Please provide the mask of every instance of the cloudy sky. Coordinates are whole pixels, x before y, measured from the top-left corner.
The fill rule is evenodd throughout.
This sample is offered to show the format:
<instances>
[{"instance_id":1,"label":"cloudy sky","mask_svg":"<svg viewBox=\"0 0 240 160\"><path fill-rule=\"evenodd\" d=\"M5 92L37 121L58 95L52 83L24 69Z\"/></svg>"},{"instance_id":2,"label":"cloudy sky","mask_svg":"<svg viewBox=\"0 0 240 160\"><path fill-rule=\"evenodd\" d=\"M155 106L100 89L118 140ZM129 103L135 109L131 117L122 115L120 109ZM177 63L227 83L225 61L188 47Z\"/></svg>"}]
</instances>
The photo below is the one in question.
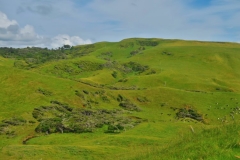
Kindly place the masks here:
<instances>
[{"instance_id":1,"label":"cloudy sky","mask_svg":"<svg viewBox=\"0 0 240 160\"><path fill-rule=\"evenodd\" d=\"M52 48L56 48L65 44L75 45L92 43L102 41L119 41L126 38L135 37L149 37L173 39L199 40L208 41L221 41L240 42L240 0L0 0L0 47L6 46L9 47L18 47L35 46Z\"/></svg>"}]
</instances>

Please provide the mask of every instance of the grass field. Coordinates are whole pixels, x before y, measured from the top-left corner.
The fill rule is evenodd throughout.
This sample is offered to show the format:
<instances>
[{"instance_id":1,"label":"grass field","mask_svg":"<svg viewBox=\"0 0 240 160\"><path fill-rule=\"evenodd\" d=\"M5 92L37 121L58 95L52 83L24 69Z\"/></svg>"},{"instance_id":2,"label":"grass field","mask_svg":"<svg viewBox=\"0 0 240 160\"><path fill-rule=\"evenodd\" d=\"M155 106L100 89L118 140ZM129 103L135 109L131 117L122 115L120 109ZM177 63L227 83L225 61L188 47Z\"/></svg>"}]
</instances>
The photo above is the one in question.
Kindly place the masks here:
<instances>
[{"instance_id":1,"label":"grass field","mask_svg":"<svg viewBox=\"0 0 240 160\"><path fill-rule=\"evenodd\" d=\"M16 62L29 60L29 58L0 57L0 159L81 159L85 160L98 159L122 159L126 160L155 159L192 159L214 159L240 159L240 78L240 44L234 43L223 43L158 39L149 39L134 38L123 40L119 42L104 42L83 46L75 46L73 51L64 50L65 59L52 59L43 63L37 64L33 67L22 67L17 66ZM103 121L103 125L94 128L89 132L89 127L75 133L70 126L91 125ZM52 118L59 118L64 127L59 129L56 122L48 126L47 131L44 125ZM78 117L83 111L88 111L86 119ZM41 123L43 127L40 133L35 130ZM77 122L69 123L75 117L79 118ZM96 114L106 110L106 115ZM34 110L40 115L34 117ZM66 104L70 108L60 108ZM51 102L56 100L58 104ZM112 132L111 127L115 127Z\"/></svg>"}]
</instances>

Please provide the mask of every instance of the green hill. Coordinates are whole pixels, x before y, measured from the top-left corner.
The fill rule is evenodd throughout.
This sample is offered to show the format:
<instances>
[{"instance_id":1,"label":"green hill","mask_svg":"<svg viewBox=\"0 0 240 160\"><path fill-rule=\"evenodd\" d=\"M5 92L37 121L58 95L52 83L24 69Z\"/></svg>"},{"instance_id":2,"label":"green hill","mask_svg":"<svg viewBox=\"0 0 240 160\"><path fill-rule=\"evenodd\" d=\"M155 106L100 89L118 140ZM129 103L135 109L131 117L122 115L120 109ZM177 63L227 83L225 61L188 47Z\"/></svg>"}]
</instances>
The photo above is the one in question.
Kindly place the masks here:
<instances>
[{"instance_id":1,"label":"green hill","mask_svg":"<svg viewBox=\"0 0 240 160\"><path fill-rule=\"evenodd\" d=\"M69 49L61 48L53 50L38 48L25 48L21 49L7 48L0 48L0 155L0 159L114 159L240 159L239 121L240 117L240 44L234 43L187 41L180 40L150 39L133 38L123 40L119 42L102 42L89 45L75 46Z\"/></svg>"}]
</instances>

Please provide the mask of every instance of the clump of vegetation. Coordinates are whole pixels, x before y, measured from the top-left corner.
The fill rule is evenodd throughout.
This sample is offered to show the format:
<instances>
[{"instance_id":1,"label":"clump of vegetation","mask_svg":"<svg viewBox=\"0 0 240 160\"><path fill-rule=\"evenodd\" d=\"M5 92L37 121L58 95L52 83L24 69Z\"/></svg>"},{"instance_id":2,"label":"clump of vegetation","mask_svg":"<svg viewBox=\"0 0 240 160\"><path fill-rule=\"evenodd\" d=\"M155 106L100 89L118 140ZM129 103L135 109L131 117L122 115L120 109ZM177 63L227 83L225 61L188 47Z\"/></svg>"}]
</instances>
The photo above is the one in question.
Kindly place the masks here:
<instances>
[{"instance_id":1,"label":"clump of vegetation","mask_svg":"<svg viewBox=\"0 0 240 160\"><path fill-rule=\"evenodd\" d=\"M12 127L13 126L17 126L24 125L28 122L26 120L21 117L13 117L11 118L2 120L2 122L0 124L0 134L5 134L9 136L10 136L10 137L15 135L15 131L11 129Z\"/></svg>"},{"instance_id":2,"label":"clump of vegetation","mask_svg":"<svg viewBox=\"0 0 240 160\"><path fill-rule=\"evenodd\" d=\"M180 108L178 112L177 111L176 115L178 119L181 118L189 118L199 121L204 122L203 116L202 115L198 113L194 110L190 108Z\"/></svg>"},{"instance_id":3,"label":"clump of vegetation","mask_svg":"<svg viewBox=\"0 0 240 160\"><path fill-rule=\"evenodd\" d=\"M24 125L27 121L21 117L13 117L13 118L2 120L2 123L4 123L8 125L16 126L20 125Z\"/></svg>"},{"instance_id":4,"label":"clump of vegetation","mask_svg":"<svg viewBox=\"0 0 240 160\"><path fill-rule=\"evenodd\" d=\"M102 95L101 97L102 101L106 102L110 102L109 98L105 95Z\"/></svg>"},{"instance_id":5,"label":"clump of vegetation","mask_svg":"<svg viewBox=\"0 0 240 160\"><path fill-rule=\"evenodd\" d=\"M89 94L89 93L87 90L83 90L84 95L85 94Z\"/></svg>"},{"instance_id":6,"label":"clump of vegetation","mask_svg":"<svg viewBox=\"0 0 240 160\"><path fill-rule=\"evenodd\" d=\"M130 55L133 56L137 54L143 52L141 51L145 50L145 47L139 47L138 49L130 52Z\"/></svg>"},{"instance_id":7,"label":"clump of vegetation","mask_svg":"<svg viewBox=\"0 0 240 160\"><path fill-rule=\"evenodd\" d=\"M86 45L78 47L73 48L73 49L70 53L73 58L75 57L79 57L87 55L92 52L94 51L95 47L95 45L93 44L88 44L90 45Z\"/></svg>"},{"instance_id":8,"label":"clump of vegetation","mask_svg":"<svg viewBox=\"0 0 240 160\"><path fill-rule=\"evenodd\" d=\"M118 133L124 130L129 129L141 122L141 119L135 119L127 116L123 116L124 111L118 110L108 110L102 109L94 110L79 108L72 108L65 104L61 103L57 101L50 102L57 105L51 106L42 106L35 108L32 114L34 118L40 122L35 131L38 132L50 134L51 133L66 133L70 132L74 133L93 132L96 128L100 128L107 124L108 130L105 132Z\"/></svg>"},{"instance_id":9,"label":"clump of vegetation","mask_svg":"<svg viewBox=\"0 0 240 160\"><path fill-rule=\"evenodd\" d=\"M121 42L120 45L121 48L125 48L134 47L134 43L132 42L124 43L126 42Z\"/></svg>"},{"instance_id":10,"label":"clump of vegetation","mask_svg":"<svg viewBox=\"0 0 240 160\"><path fill-rule=\"evenodd\" d=\"M80 71L94 71L103 69L102 65L99 63L88 61L77 61L79 62L74 62L74 66L75 65L80 69L82 70Z\"/></svg>"},{"instance_id":11,"label":"clump of vegetation","mask_svg":"<svg viewBox=\"0 0 240 160\"><path fill-rule=\"evenodd\" d=\"M109 51L110 52L102 52L98 57L103 59L106 60L110 61L111 56L112 58L113 53Z\"/></svg>"},{"instance_id":12,"label":"clump of vegetation","mask_svg":"<svg viewBox=\"0 0 240 160\"><path fill-rule=\"evenodd\" d=\"M119 94L117 98L118 103L119 102L126 101L127 99L120 94Z\"/></svg>"},{"instance_id":13,"label":"clump of vegetation","mask_svg":"<svg viewBox=\"0 0 240 160\"><path fill-rule=\"evenodd\" d=\"M152 69L147 73L145 74L147 75L156 74L156 71Z\"/></svg>"},{"instance_id":14,"label":"clump of vegetation","mask_svg":"<svg viewBox=\"0 0 240 160\"><path fill-rule=\"evenodd\" d=\"M131 61L123 64L119 63L116 61L109 61L102 65L103 68L111 69L114 70L112 74L113 77L117 76L115 72L119 71L125 74L131 73L135 72L135 73L139 74L148 70L149 70L149 66L140 64L140 63L135 62ZM152 71L152 75L153 73L155 71Z\"/></svg>"},{"instance_id":15,"label":"clump of vegetation","mask_svg":"<svg viewBox=\"0 0 240 160\"><path fill-rule=\"evenodd\" d=\"M141 73L149 69L149 67L147 66L142 65L138 63L130 61L131 62L126 63L123 65L125 68L125 70L128 70L133 71L139 73Z\"/></svg>"},{"instance_id":16,"label":"clump of vegetation","mask_svg":"<svg viewBox=\"0 0 240 160\"><path fill-rule=\"evenodd\" d=\"M117 73L118 72L114 71L113 72L111 75L115 78L117 78Z\"/></svg>"},{"instance_id":17,"label":"clump of vegetation","mask_svg":"<svg viewBox=\"0 0 240 160\"><path fill-rule=\"evenodd\" d=\"M103 65L99 63L88 61L76 61L78 62L64 63L60 63L54 66L54 68L49 70L49 72L55 75L61 76L65 74L67 75L71 75L72 76L77 75L83 72L86 72L99 70L103 69Z\"/></svg>"},{"instance_id":18,"label":"clump of vegetation","mask_svg":"<svg viewBox=\"0 0 240 160\"><path fill-rule=\"evenodd\" d=\"M82 92L80 92L77 90L75 90L75 94L82 99L85 103L84 102L84 107L88 107L91 108L93 104L94 105L99 105L99 100L103 102L108 103L110 102L110 98L109 97L105 92L104 90L100 90L95 92L91 92L86 90L82 90Z\"/></svg>"},{"instance_id":19,"label":"clump of vegetation","mask_svg":"<svg viewBox=\"0 0 240 160\"><path fill-rule=\"evenodd\" d=\"M0 49L0 55L6 58L15 58L17 59L14 64L14 68L15 67L23 69L30 69L36 67L41 64L46 63L44 62L51 61L57 59L66 59L67 57L63 47L58 47L60 48L52 50L45 48L33 47L21 48L23 49L17 48L13 48L3 47L1 48ZM68 53L73 51L73 49L70 49L72 50L67 51Z\"/></svg>"},{"instance_id":20,"label":"clump of vegetation","mask_svg":"<svg viewBox=\"0 0 240 160\"><path fill-rule=\"evenodd\" d=\"M50 103L59 105L60 106L68 111L72 111L72 107L68 107L70 106L68 104L59 102L60 101L52 100L54 101L50 101Z\"/></svg>"},{"instance_id":21,"label":"clump of vegetation","mask_svg":"<svg viewBox=\"0 0 240 160\"><path fill-rule=\"evenodd\" d=\"M40 123L35 130L36 132L51 133L62 132L63 130L62 119L57 117L53 118L50 118L41 120Z\"/></svg>"},{"instance_id":22,"label":"clump of vegetation","mask_svg":"<svg viewBox=\"0 0 240 160\"><path fill-rule=\"evenodd\" d=\"M149 101L146 97L142 97L141 96L137 97L137 100L140 102L149 102Z\"/></svg>"},{"instance_id":23,"label":"clump of vegetation","mask_svg":"<svg viewBox=\"0 0 240 160\"><path fill-rule=\"evenodd\" d=\"M215 89L216 91L225 92L233 92L233 89L232 89L225 87L216 87Z\"/></svg>"},{"instance_id":24,"label":"clump of vegetation","mask_svg":"<svg viewBox=\"0 0 240 160\"><path fill-rule=\"evenodd\" d=\"M50 70L50 73L61 76L64 74L71 75L77 75L81 73L81 70L72 64L58 64L54 66L54 68Z\"/></svg>"},{"instance_id":25,"label":"clump of vegetation","mask_svg":"<svg viewBox=\"0 0 240 160\"><path fill-rule=\"evenodd\" d=\"M54 49L43 48L37 47L17 48L0 47L0 56L2 56L6 58L15 58L16 60L14 63L14 67L22 69L28 69L35 68L44 63L49 61L65 59L79 57L84 56L94 51L95 47L94 43L89 45L86 45L78 47L74 47L69 45L64 45L61 47Z\"/></svg>"},{"instance_id":26,"label":"clump of vegetation","mask_svg":"<svg viewBox=\"0 0 240 160\"><path fill-rule=\"evenodd\" d=\"M155 41L146 40L142 40L137 42L142 46L156 46L160 43L159 42Z\"/></svg>"},{"instance_id":27,"label":"clump of vegetation","mask_svg":"<svg viewBox=\"0 0 240 160\"><path fill-rule=\"evenodd\" d=\"M75 90L75 95L76 95L82 99L85 100L85 98L84 94L80 92L77 90Z\"/></svg>"},{"instance_id":28,"label":"clump of vegetation","mask_svg":"<svg viewBox=\"0 0 240 160\"><path fill-rule=\"evenodd\" d=\"M37 91L42 94L46 96L51 96L52 94L53 93L45 89L39 88Z\"/></svg>"},{"instance_id":29,"label":"clump of vegetation","mask_svg":"<svg viewBox=\"0 0 240 160\"><path fill-rule=\"evenodd\" d=\"M127 82L129 80L127 79L122 79L118 80L118 82Z\"/></svg>"},{"instance_id":30,"label":"clump of vegetation","mask_svg":"<svg viewBox=\"0 0 240 160\"><path fill-rule=\"evenodd\" d=\"M23 60L15 60L14 63L14 67L21 69L25 69L32 68Z\"/></svg>"},{"instance_id":31,"label":"clump of vegetation","mask_svg":"<svg viewBox=\"0 0 240 160\"><path fill-rule=\"evenodd\" d=\"M164 51L161 53L164 55L168 55L169 56L174 55L170 52Z\"/></svg>"},{"instance_id":32,"label":"clump of vegetation","mask_svg":"<svg viewBox=\"0 0 240 160\"><path fill-rule=\"evenodd\" d=\"M141 111L141 109L130 101L130 100L126 98L119 94L117 98L117 100L119 103L120 101L119 106L126 110L133 111Z\"/></svg>"},{"instance_id":33,"label":"clump of vegetation","mask_svg":"<svg viewBox=\"0 0 240 160\"><path fill-rule=\"evenodd\" d=\"M116 118L119 120L112 122L108 124L108 131L107 129L106 133L121 133L119 132L124 131L128 129L134 128L136 125L137 124L141 122L142 120L137 121L133 122L133 118L125 118L127 119L119 118L120 117Z\"/></svg>"},{"instance_id":34,"label":"clump of vegetation","mask_svg":"<svg viewBox=\"0 0 240 160\"><path fill-rule=\"evenodd\" d=\"M126 101L121 102L120 101L119 106L126 110L133 111L141 111L140 108L128 100Z\"/></svg>"}]
</instances>

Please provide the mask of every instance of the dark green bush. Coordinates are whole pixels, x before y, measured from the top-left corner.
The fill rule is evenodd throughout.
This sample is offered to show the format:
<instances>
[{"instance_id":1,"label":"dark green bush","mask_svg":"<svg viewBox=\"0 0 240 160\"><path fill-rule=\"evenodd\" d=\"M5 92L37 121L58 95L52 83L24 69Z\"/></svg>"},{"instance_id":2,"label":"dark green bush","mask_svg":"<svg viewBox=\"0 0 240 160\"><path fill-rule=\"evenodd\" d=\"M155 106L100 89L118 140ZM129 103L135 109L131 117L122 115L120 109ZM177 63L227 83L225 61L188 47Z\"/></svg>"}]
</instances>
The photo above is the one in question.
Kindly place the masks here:
<instances>
[{"instance_id":1,"label":"dark green bush","mask_svg":"<svg viewBox=\"0 0 240 160\"><path fill-rule=\"evenodd\" d=\"M115 78L117 78L117 74L119 74L115 71L112 72L114 73L110 74Z\"/></svg>"},{"instance_id":2,"label":"dark green bush","mask_svg":"<svg viewBox=\"0 0 240 160\"><path fill-rule=\"evenodd\" d=\"M127 79L121 79L117 82L127 82L129 80Z\"/></svg>"},{"instance_id":3,"label":"dark green bush","mask_svg":"<svg viewBox=\"0 0 240 160\"><path fill-rule=\"evenodd\" d=\"M110 102L109 98L107 96L103 95L102 97L101 95L101 99L105 102Z\"/></svg>"},{"instance_id":4,"label":"dark green bush","mask_svg":"<svg viewBox=\"0 0 240 160\"><path fill-rule=\"evenodd\" d=\"M3 123L15 126L20 125L24 125L27 121L24 119L20 117L14 117L9 119L3 120L2 121Z\"/></svg>"},{"instance_id":5,"label":"dark green bush","mask_svg":"<svg viewBox=\"0 0 240 160\"><path fill-rule=\"evenodd\" d=\"M51 118L43 120L42 120L35 130L37 132L44 132L44 133L46 132L51 133L60 132L63 127L62 120L63 119L59 118L55 117L57 118Z\"/></svg>"},{"instance_id":6,"label":"dark green bush","mask_svg":"<svg viewBox=\"0 0 240 160\"><path fill-rule=\"evenodd\" d=\"M75 91L75 93L76 95L84 100L85 98L83 94L78 91Z\"/></svg>"},{"instance_id":7,"label":"dark green bush","mask_svg":"<svg viewBox=\"0 0 240 160\"><path fill-rule=\"evenodd\" d=\"M203 119L202 115L196 112L195 110L191 109L184 108L180 108L178 112L177 111L176 116L179 120L179 118L189 118L194 119L198 121L203 121Z\"/></svg>"},{"instance_id":8,"label":"dark green bush","mask_svg":"<svg viewBox=\"0 0 240 160\"><path fill-rule=\"evenodd\" d=\"M27 121L21 117L13 117L8 119L2 120L2 122L0 124L0 134L4 134L8 136L8 137L12 137L16 135L14 130L12 130L12 126L14 126L25 125Z\"/></svg>"},{"instance_id":9,"label":"dark green bush","mask_svg":"<svg viewBox=\"0 0 240 160\"><path fill-rule=\"evenodd\" d=\"M137 97L137 100L140 102L149 102L149 100L145 97Z\"/></svg>"},{"instance_id":10,"label":"dark green bush","mask_svg":"<svg viewBox=\"0 0 240 160\"><path fill-rule=\"evenodd\" d=\"M145 50L145 47L139 47L138 49L130 52L130 55L133 56L140 53L144 50Z\"/></svg>"},{"instance_id":11,"label":"dark green bush","mask_svg":"<svg viewBox=\"0 0 240 160\"><path fill-rule=\"evenodd\" d=\"M140 108L136 106L136 105L129 101L123 101L119 103L119 106L126 110L133 111L140 111Z\"/></svg>"},{"instance_id":12,"label":"dark green bush","mask_svg":"<svg viewBox=\"0 0 240 160\"><path fill-rule=\"evenodd\" d=\"M52 133L61 132L59 133L68 132L80 133L87 132L93 132L96 128L100 128L105 125L109 125L109 132L119 132L126 128L125 126L133 124L137 126L136 119L132 119L122 115L124 114L121 110L104 110L106 109L98 110L94 110L79 108L74 108L68 107L72 109L67 110L64 106L68 106L56 101L51 101L52 105L53 104L57 106L42 106L35 108L33 112L33 116L40 122L35 131L43 133ZM101 96L104 97L105 95ZM135 107L131 106L133 108Z\"/></svg>"},{"instance_id":13,"label":"dark green bush","mask_svg":"<svg viewBox=\"0 0 240 160\"><path fill-rule=\"evenodd\" d=\"M132 42L127 42L129 43L122 42L120 45L121 48L126 48L135 46L134 45L134 43Z\"/></svg>"},{"instance_id":14,"label":"dark green bush","mask_svg":"<svg viewBox=\"0 0 240 160\"><path fill-rule=\"evenodd\" d=\"M90 93L86 90L83 90L83 93L88 94Z\"/></svg>"},{"instance_id":15,"label":"dark green bush","mask_svg":"<svg viewBox=\"0 0 240 160\"><path fill-rule=\"evenodd\" d=\"M146 75L156 74L156 71L152 69L150 72L146 73Z\"/></svg>"},{"instance_id":16,"label":"dark green bush","mask_svg":"<svg viewBox=\"0 0 240 160\"><path fill-rule=\"evenodd\" d=\"M118 102L122 102L123 101L127 99L125 98L120 94L118 94L117 100Z\"/></svg>"},{"instance_id":17,"label":"dark green bush","mask_svg":"<svg viewBox=\"0 0 240 160\"><path fill-rule=\"evenodd\" d=\"M116 123L118 124L112 124L108 125L108 130L105 132L110 133L118 133L122 131L123 129L124 131L124 127L120 124Z\"/></svg>"},{"instance_id":18,"label":"dark green bush","mask_svg":"<svg viewBox=\"0 0 240 160\"><path fill-rule=\"evenodd\" d=\"M75 62L74 65L75 65L82 71L94 71L103 69L103 68L102 64L89 61L78 61L80 62Z\"/></svg>"},{"instance_id":19,"label":"dark green bush","mask_svg":"<svg viewBox=\"0 0 240 160\"><path fill-rule=\"evenodd\" d=\"M138 41L138 43L142 46L156 46L160 43L156 41L145 40L143 41Z\"/></svg>"},{"instance_id":20,"label":"dark green bush","mask_svg":"<svg viewBox=\"0 0 240 160\"><path fill-rule=\"evenodd\" d=\"M149 67L148 66L144 66L135 62L130 61L130 62L124 64L125 69L129 68L133 71L139 73L141 73L149 69Z\"/></svg>"},{"instance_id":21,"label":"dark green bush","mask_svg":"<svg viewBox=\"0 0 240 160\"><path fill-rule=\"evenodd\" d=\"M40 89L39 87L38 92L46 96L51 96L52 94L53 93L49 91L41 88Z\"/></svg>"}]
</instances>

